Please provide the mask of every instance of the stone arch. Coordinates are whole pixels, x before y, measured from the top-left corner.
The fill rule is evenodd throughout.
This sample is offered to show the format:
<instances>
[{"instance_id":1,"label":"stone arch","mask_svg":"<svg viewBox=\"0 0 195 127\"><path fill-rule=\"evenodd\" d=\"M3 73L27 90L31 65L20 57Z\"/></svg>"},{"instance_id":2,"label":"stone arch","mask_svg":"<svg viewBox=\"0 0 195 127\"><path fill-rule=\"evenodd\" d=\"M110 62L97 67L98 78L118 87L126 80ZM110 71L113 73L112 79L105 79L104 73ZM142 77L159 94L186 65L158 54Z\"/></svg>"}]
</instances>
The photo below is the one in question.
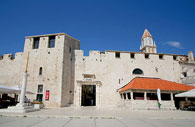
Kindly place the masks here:
<instances>
[{"instance_id":1,"label":"stone arch","mask_svg":"<svg viewBox=\"0 0 195 127\"><path fill-rule=\"evenodd\" d=\"M139 68L135 68L137 69L134 69L132 73L138 75L142 75L143 73L143 71Z\"/></svg>"}]
</instances>

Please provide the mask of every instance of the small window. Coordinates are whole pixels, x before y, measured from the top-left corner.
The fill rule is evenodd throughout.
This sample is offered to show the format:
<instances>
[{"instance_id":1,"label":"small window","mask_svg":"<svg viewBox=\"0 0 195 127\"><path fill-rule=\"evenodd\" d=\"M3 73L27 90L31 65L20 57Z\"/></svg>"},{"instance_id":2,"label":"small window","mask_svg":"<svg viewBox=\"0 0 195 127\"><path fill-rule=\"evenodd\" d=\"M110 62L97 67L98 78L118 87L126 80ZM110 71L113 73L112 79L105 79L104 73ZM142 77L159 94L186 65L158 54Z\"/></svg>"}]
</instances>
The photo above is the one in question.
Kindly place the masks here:
<instances>
[{"instance_id":1,"label":"small window","mask_svg":"<svg viewBox=\"0 0 195 127\"><path fill-rule=\"evenodd\" d=\"M40 93L43 93L43 85L41 84L39 85L38 86L38 91L36 92Z\"/></svg>"},{"instance_id":2,"label":"small window","mask_svg":"<svg viewBox=\"0 0 195 127\"><path fill-rule=\"evenodd\" d=\"M41 38L34 38L33 45L33 49L38 49L39 47L39 39Z\"/></svg>"},{"instance_id":3,"label":"small window","mask_svg":"<svg viewBox=\"0 0 195 127\"><path fill-rule=\"evenodd\" d=\"M158 72L158 68L156 66L155 68L156 72Z\"/></svg>"},{"instance_id":4,"label":"small window","mask_svg":"<svg viewBox=\"0 0 195 127\"><path fill-rule=\"evenodd\" d=\"M173 60L177 60L177 56L173 56Z\"/></svg>"},{"instance_id":5,"label":"small window","mask_svg":"<svg viewBox=\"0 0 195 127\"><path fill-rule=\"evenodd\" d=\"M163 55L159 55L159 59L163 59Z\"/></svg>"},{"instance_id":6,"label":"small window","mask_svg":"<svg viewBox=\"0 0 195 127\"><path fill-rule=\"evenodd\" d=\"M115 58L120 58L120 52L115 52Z\"/></svg>"},{"instance_id":7,"label":"small window","mask_svg":"<svg viewBox=\"0 0 195 127\"><path fill-rule=\"evenodd\" d=\"M182 73L184 77L187 77L187 72L184 72Z\"/></svg>"},{"instance_id":8,"label":"small window","mask_svg":"<svg viewBox=\"0 0 195 127\"><path fill-rule=\"evenodd\" d=\"M71 54L71 48L70 46L69 51Z\"/></svg>"},{"instance_id":9,"label":"small window","mask_svg":"<svg viewBox=\"0 0 195 127\"><path fill-rule=\"evenodd\" d=\"M137 68L133 70L133 74L139 75L143 74L143 71L141 69Z\"/></svg>"},{"instance_id":10,"label":"small window","mask_svg":"<svg viewBox=\"0 0 195 127\"><path fill-rule=\"evenodd\" d=\"M42 75L42 67L40 67L39 70L39 75Z\"/></svg>"},{"instance_id":11,"label":"small window","mask_svg":"<svg viewBox=\"0 0 195 127\"><path fill-rule=\"evenodd\" d=\"M130 53L130 56L133 60L135 57L135 53Z\"/></svg>"},{"instance_id":12,"label":"small window","mask_svg":"<svg viewBox=\"0 0 195 127\"><path fill-rule=\"evenodd\" d=\"M145 58L148 59L149 59L149 54L145 54Z\"/></svg>"},{"instance_id":13,"label":"small window","mask_svg":"<svg viewBox=\"0 0 195 127\"><path fill-rule=\"evenodd\" d=\"M49 36L49 41L48 48L54 48L55 46L55 36Z\"/></svg>"}]
</instances>

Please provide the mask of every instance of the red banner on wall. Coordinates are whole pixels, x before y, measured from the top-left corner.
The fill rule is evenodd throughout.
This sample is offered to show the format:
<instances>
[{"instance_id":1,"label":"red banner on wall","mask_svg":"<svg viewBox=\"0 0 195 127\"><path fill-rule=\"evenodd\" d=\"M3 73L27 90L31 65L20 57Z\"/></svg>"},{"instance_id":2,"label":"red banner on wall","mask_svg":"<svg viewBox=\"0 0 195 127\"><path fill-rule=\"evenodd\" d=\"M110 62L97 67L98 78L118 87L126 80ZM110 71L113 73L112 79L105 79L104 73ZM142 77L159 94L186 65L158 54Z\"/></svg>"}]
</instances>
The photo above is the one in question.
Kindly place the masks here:
<instances>
[{"instance_id":1,"label":"red banner on wall","mask_svg":"<svg viewBox=\"0 0 195 127\"><path fill-rule=\"evenodd\" d=\"M46 90L45 100L49 100L49 92L50 94L49 90Z\"/></svg>"}]
</instances>

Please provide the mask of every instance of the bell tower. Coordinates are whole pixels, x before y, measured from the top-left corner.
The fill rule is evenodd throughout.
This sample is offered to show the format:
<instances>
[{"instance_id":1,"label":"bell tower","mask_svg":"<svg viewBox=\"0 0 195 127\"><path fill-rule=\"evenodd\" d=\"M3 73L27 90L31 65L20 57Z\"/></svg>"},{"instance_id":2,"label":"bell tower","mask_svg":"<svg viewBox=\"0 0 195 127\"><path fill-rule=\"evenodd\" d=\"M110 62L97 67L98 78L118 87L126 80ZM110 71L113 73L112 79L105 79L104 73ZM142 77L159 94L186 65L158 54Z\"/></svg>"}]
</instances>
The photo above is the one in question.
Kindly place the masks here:
<instances>
[{"instance_id":1,"label":"bell tower","mask_svg":"<svg viewBox=\"0 0 195 127\"><path fill-rule=\"evenodd\" d=\"M142 52L149 53L157 53L155 41L154 41L152 36L148 30L146 28L141 39L140 51Z\"/></svg>"}]
</instances>

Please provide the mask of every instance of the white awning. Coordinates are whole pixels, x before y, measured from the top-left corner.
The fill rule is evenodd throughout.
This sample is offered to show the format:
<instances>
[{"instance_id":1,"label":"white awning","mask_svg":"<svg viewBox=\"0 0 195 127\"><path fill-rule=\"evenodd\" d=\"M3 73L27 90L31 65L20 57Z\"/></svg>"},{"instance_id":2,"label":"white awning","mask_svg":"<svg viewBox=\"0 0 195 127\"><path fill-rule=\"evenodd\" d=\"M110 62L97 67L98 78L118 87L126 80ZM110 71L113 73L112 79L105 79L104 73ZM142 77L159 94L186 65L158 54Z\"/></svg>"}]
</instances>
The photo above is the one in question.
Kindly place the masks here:
<instances>
[{"instance_id":1,"label":"white awning","mask_svg":"<svg viewBox=\"0 0 195 127\"><path fill-rule=\"evenodd\" d=\"M9 86L0 84L0 93L12 94L16 93L14 94L20 94L21 92L21 91L18 85L14 86ZM33 92L27 91L26 90L26 94L35 94Z\"/></svg>"},{"instance_id":2,"label":"white awning","mask_svg":"<svg viewBox=\"0 0 195 127\"><path fill-rule=\"evenodd\" d=\"M178 94L175 95L175 97L194 97L195 99L195 89L191 89L193 90L189 90L189 91Z\"/></svg>"}]
</instances>

